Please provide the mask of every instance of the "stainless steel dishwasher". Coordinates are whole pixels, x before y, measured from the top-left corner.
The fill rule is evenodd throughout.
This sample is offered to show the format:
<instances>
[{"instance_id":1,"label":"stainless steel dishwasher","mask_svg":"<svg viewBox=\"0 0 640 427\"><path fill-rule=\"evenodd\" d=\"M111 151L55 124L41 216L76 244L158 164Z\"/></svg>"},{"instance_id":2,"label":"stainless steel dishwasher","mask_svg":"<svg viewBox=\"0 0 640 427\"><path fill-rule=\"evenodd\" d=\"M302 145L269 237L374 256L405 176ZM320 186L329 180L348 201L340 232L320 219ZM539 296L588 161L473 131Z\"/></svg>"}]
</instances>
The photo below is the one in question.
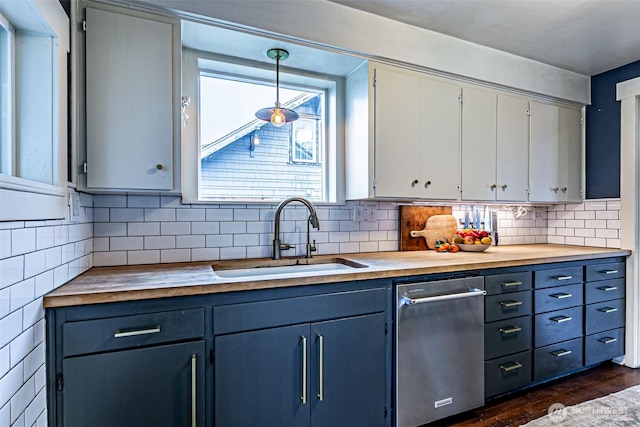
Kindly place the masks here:
<instances>
[{"instance_id":1,"label":"stainless steel dishwasher","mask_svg":"<svg viewBox=\"0 0 640 427\"><path fill-rule=\"evenodd\" d=\"M397 284L395 335L395 387L396 427L415 427L484 405L484 297L484 277L477 276L444 280Z\"/></svg>"}]
</instances>

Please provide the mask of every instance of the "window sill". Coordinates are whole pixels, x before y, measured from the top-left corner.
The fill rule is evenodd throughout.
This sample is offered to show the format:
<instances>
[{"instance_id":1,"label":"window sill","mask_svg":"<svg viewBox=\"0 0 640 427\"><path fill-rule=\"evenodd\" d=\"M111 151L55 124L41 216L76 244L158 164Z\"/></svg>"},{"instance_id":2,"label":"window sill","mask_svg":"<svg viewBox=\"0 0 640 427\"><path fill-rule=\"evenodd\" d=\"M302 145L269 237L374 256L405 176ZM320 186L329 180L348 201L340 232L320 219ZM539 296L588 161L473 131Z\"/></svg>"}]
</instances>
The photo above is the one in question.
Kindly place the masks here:
<instances>
[{"instance_id":1,"label":"window sill","mask_svg":"<svg viewBox=\"0 0 640 427\"><path fill-rule=\"evenodd\" d=\"M0 221L36 220L55 219L62 219L67 216L66 188L50 185L15 177L0 174Z\"/></svg>"}]
</instances>

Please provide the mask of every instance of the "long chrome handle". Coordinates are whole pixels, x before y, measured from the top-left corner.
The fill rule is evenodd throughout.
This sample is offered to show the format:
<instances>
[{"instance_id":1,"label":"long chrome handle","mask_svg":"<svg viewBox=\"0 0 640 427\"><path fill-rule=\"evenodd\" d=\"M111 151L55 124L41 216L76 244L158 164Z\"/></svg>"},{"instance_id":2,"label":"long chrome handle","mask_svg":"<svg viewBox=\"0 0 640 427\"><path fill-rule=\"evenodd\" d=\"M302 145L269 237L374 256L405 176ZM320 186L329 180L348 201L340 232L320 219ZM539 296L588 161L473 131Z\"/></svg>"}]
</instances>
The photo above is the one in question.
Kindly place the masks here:
<instances>
[{"instance_id":1,"label":"long chrome handle","mask_svg":"<svg viewBox=\"0 0 640 427\"><path fill-rule=\"evenodd\" d=\"M512 300L510 301L501 301L500 304L501 305L506 308L518 306L523 304L523 302L521 301Z\"/></svg>"},{"instance_id":2,"label":"long chrome handle","mask_svg":"<svg viewBox=\"0 0 640 427\"><path fill-rule=\"evenodd\" d=\"M302 391L301 400L303 405L307 403L307 339L305 335L301 335L302 349Z\"/></svg>"},{"instance_id":3,"label":"long chrome handle","mask_svg":"<svg viewBox=\"0 0 640 427\"><path fill-rule=\"evenodd\" d=\"M502 281L501 286L506 287L510 287L519 286L523 284L523 282L521 281L514 281L510 282L503 282Z\"/></svg>"},{"instance_id":4,"label":"long chrome handle","mask_svg":"<svg viewBox=\"0 0 640 427\"><path fill-rule=\"evenodd\" d=\"M323 373L324 368L323 355L324 351L323 346L323 336L320 334L318 334L319 354L319 390L317 396L320 402L323 400Z\"/></svg>"},{"instance_id":5,"label":"long chrome handle","mask_svg":"<svg viewBox=\"0 0 640 427\"><path fill-rule=\"evenodd\" d=\"M469 297L482 296L486 295L486 291L480 289L474 288L469 292L448 294L414 299L406 297L403 298L403 304L408 305L412 305L438 301L456 299Z\"/></svg>"},{"instance_id":6,"label":"long chrome handle","mask_svg":"<svg viewBox=\"0 0 640 427\"><path fill-rule=\"evenodd\" d=\"M196 383L197 377L196 373L197 363L196 355L194 353L191 358L191 423L192 427L196 427L197 423L197 415L196 408L197 396Z\"/></svg>"},{"instance_id":7,"label":"long chrome handle","mask_svg":"<svg viewBox=\"0 0 640 427\"><path fill-rule=\"evenodd\" d=\"M515 333L522 331L522 328L518 326L512 326L508 328L501 328L499 329L500 333L504 334L508 334Z\"/></svg>"},{"instance_id":8,"label":"long chrome handle","mask_svg":"<svg viewBox=\"0 0 640 427\"><path fill-rule=\"evenodd\" d=\"M617 308L609 307L603 307L605 308L600 308L597 310L603 313L612 313L617 311L618 310Z\"/></svg>"},{"instance_id":9,"label":"long chrome handle","mask_svg":"<svg viewBox=\"0 0 640 427\"><path fill-rule=\"evenodd\" d=\"M606 291L611 291L619 289L616 287L618 286L601 286L603 287L598 287L599 290Z\"/></svg>"},{"instance_id":10,"label":"long chrome handle","mask_svg":"<svg viewBox=\"0 0 640 427\"><path fill-rule=\"evenodd\" d=\"M119 330L114 333L114 338L118 338L134 336L152 334L161 332L160 326L156 326L150 328L134 330L129 330L125 331Z\"/></svg>"},{"instance_id":11,"label":"long chrome handle","mask_svg":"<svg viewBox=\"0 0 640 427\"><path fill-rule=\"evenodd\" d=\"M550 318L551 321L558 323L560 323L572 320L572 317L568 316L558 316Z\"/></svg>"},{"instance_id":12,"label":"long chrome handle","mask_svg":"<svg viewBox=\"0 0 640 427\"><path fill-rule=\"evenodd\" d=\"M552 278L559 281L568 280L569 280L573 278L571 275L566 275L568 276L556 276Z\"/></svg>"},{"instance_id":13,"label":"long chrome handle","mask_svg":"<svg viewBox=\"0 0 640 427\"><path fill-rule=\"evenodd\" d=\"M500 368L505 372L508 372L516 370L522 368L522 364L518 362L513 362L512 364L507 366L501 365L500 364Z\"/></svg>"},{"instance_id":14,"label":"long chrome handle","mask_svg":"<svg viewBox=\"0 0 640 427\"><path fill-rule=\"evenodd\" d=\"M563 350L558 350L550 352L553 356L560 357L566 356L571 354L572 352L571 350L567 350L561 349Z\"/></svg>"},{"instance_id":15,"label":"long chrome handle","mask_svg":"<svg viewBox=\"0 0 640 427\"><path fill-rule=\"evenodd\" d=\"M609 337L604 337L598 340L598 341L604 344L607 344L612 343L617 341L617 338Z\"/></svg>"},{"instance_id":16,"label":"long chrome handle","mask_svg":"<svg viewBox=\"0 0 640 427\"><path fill-rule=\"evenodd\" d=\"M614 269L612 270L608 270L598 271L602 274L617 274L618 272L619 271Z\"/></svg>"},{"instance_id":17,"label":"long chrome handle","mask_svg":"<svg viewBox=\"0 0 640 427\"><path fill-rule=\"evenodd\" d=\"M557 294L553 294L549 295L553 298L558 299L563 299L572 297L573 295L569 293L558 293Z\"/></svg>"}]
</instances>

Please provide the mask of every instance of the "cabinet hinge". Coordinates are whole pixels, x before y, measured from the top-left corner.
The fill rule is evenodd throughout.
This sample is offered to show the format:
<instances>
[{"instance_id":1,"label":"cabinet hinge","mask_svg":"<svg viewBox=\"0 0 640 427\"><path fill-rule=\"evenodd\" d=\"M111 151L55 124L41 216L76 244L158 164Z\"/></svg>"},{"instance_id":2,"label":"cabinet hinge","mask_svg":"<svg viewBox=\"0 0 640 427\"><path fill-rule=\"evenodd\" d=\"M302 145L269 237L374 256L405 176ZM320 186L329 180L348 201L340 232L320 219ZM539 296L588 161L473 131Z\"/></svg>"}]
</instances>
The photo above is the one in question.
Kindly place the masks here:
<instances>
[{"instance_id":1,"label":"cabinet hinge","mask_svg":"<svg viewBox=\"0 0 640 427\"><path fill-rule=\"evenodd\" d=\"M388 323L385 323L385 335L388 335Z\"/></svg>"},{"instance_id":2,"label":"cabinet hinge","mask_svg":"<svg viewBox=\"0 0 640 427\"><path fill-rule=\"evenodd\" d=\"M63 376L62 374L58 374L56 380L56 387L58 391L62 391L63 389Z\"/></svg>"},{"instance_id":3,"label":"cabinet hinge","mask_svg":"<svg viewBox=\"0 0 640 427\"><path fill-rule=\"evenodd\" d=\"M373 74L372 83L373 87L376 87L377 79L376 70L374 70Z\"/></svg>"},{"instance_id":4,"label":"cabinet hinge","mask_svg":"<svg viewBox=\"0 0 640 427\"><path fill-rule=\"evenodd\" d=\"M210 363L213 365L215 361L215 352L216 351L212 350L210 352Z\"/></svg>"},{"instance_id":5,"label":"cabinet hinge","mask_svg":"<svg viewBox=\"0 0 640 427\"><path fill-rule=\"evenodd\" d=\"M385 404L384 411L384 418L386 419L388 415L388 408Z\"/></svg>"},{"instance_id":6,"label":"cabinet hinge","mask_svg":"<svg viewBox=\"0 0 640 427\"><path fill-rule=\"evenodd\" d=\"M584 125L584 118L581 118L580 121L580 125Z\"/></svg>"},{"instance_id":7,"label":"cabinet hinge","mask_svg":"<svg viewBox=\"0 0 640 427\"><path fill-rule=\"evenodd\" d=\"M461 95L459 95L458 99L459 103L463 103L463 96Z\"/></svg>"},{"instance_id":8,"label":"cabinet hinge","mask_svg":"<svg viewBox=\"0 0 640 427\"><path fill-rule=\"evenodd\" d=\"M526 112L527 116L531 116L531 112L530 109L527 109Z\"/></svg>"},{"instance_id":9,"label":"cabinet hinge","mask_svg":"<svg viewBox=\"0 0 640 427\"><path fill-rule=\"evenodd\" d=\"M86 20L83 20L82 23L82 31L86 32L87 28L87 25Z\"/></svg>"},{"instance_id":10,"label":"cabinet hinge","mask_svg":"<svg viewBox=\"0 0 640 427\"><path fill-rule=\"evenodd\" d=\"M376 187L376 179L373 179L372 184L372 188L375 189Z\"/></svg>"},{"instance_id":11,"label":"cabinet hinge","mask_svg":"<svg viewBox=\"0 0 640 427\"><path fill-rule=\"evenodd\" d=\"M87 162L84 162L82 165L82 169L83 173L85 173L86 174L88 169Z\"/></svg>"}]
</instances>

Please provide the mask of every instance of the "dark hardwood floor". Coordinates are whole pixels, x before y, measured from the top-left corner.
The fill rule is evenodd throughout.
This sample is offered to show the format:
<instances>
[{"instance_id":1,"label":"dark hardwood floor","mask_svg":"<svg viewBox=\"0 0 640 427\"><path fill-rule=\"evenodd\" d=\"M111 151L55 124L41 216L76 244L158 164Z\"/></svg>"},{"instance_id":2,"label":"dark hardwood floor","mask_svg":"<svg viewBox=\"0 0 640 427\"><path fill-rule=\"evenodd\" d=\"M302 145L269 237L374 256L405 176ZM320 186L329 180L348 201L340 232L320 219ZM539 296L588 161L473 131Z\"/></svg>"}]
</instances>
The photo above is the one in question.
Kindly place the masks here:
<instances>
[{"instance_id":1,"label":"dark hardwood floor","mask_svg":"<svg viewBox=\"0 0 640 427\"><path fill-rule=\"evenodd\" d=\"M640 384L640 369L632 369L611 363L605 363L595 368L582 372L516 393L506 398L500 398L490 402L485 406L476 410L442 421L430 424L429 427L467 427L471 426L502 427L516 427L547 414L549 406L554 403L560 403L566 406L573 405L610 394L632 386Z\"/></svg>"}]
</instances>

